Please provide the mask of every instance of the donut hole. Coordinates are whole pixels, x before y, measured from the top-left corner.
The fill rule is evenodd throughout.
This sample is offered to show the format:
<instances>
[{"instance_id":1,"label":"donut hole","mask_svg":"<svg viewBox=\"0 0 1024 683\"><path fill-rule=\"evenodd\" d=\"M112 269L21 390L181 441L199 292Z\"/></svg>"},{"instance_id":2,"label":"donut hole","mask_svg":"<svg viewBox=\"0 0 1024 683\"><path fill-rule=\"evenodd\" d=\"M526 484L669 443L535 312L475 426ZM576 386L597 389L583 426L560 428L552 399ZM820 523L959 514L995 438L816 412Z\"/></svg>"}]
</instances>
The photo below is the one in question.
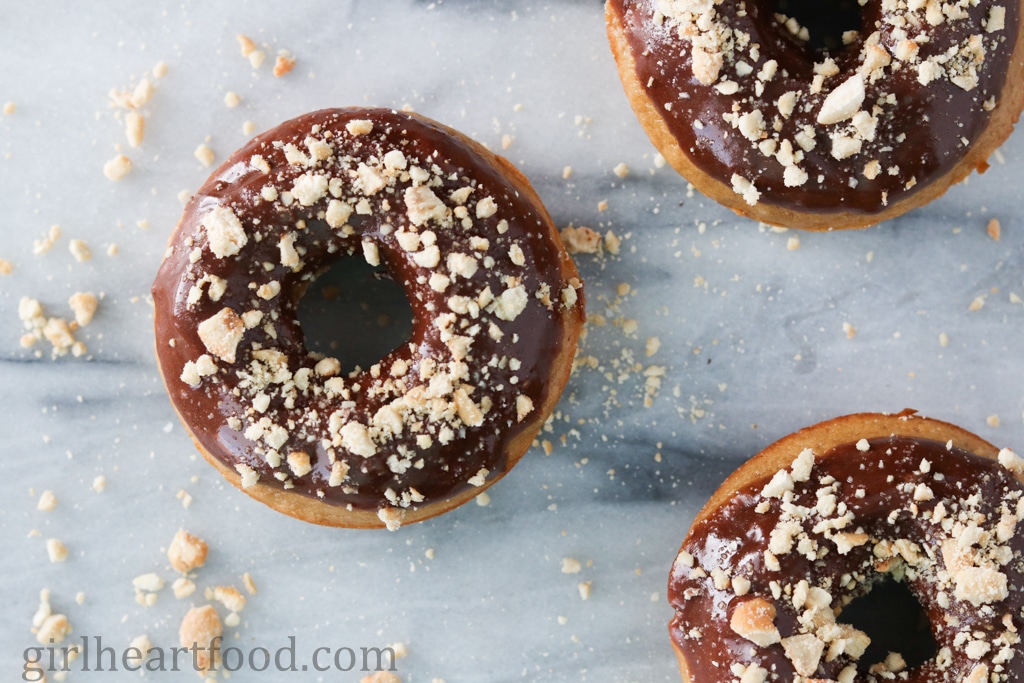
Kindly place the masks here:
<instances>
[{"instance_id":1,"label":"donut hole","mask_svg":"<svg viewBox=\"0 0 1024 683\"><path fill-rule=\"evenodd\" d=\"M386 354L411 338L413 329L413 312L402 287L385 272L368 265L363 258L353 257L339 259L309 285L298 304L297 318L303 333L307 351L337 358L342 364L343 372L351 372L356 366L365 369L382 359Z\"/></svg>"},{"instance_id":2,"label":"donut hole","mask_svg":"<svg viewBox=\"0 0 1024 683\"><path fill-rule=\"evenodd\" d=\"M798 25L807 31L806 48L815 53L834 53L844 48L843 34L849 31L860 32L862 25L862 10L857 0L775 0L774 11L777 19L784 17L795 20ZM781 26L784 33L792 35L792 24Z\"/></svg>"},{"instance_id":3,"label":"donut hole","mask_svg":"<svg viewBox=\"0 0 1024 683\"><path fill-rule=\"evenodd\" d=\"M890 652L902 655L908 670L936 657L938 649L930 628L930 619L921 604L904 582L888 577L871 587L868 593L853 600L843 610L836 620L851 625L867 634L872 641L858 662L864 672L873 665L885 661Z\"/></svg>"}]
</instances>

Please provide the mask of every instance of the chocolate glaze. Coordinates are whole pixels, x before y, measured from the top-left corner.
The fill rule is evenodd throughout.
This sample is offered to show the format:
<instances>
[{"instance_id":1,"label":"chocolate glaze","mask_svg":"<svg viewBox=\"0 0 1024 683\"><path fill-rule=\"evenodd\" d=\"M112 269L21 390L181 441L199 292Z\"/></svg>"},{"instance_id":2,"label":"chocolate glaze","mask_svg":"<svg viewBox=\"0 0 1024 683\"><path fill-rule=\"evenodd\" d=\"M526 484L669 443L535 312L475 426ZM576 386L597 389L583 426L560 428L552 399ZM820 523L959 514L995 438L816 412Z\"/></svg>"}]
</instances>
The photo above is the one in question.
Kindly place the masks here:
<instances>
[{"instance_id":1,"label":"chocolate glaze","mask_svg":"<svg viewBox=\"0 0 1024 683\"><path fill-rule=\"evenodd\" d=\"M1002 87L1021 87L1004 81L1016 40L1021 9L1019 0L982 0L966 8L967 18L932 28L924 18L924 9L916 13L921 24L910 33L928 36L919 46L920 58L940 55L975 34L982 36L986 59L978 68L978 85L967 92L944 77L921 86L916 69L895 60L882 79L867 85L864 109L892 94L896 102L882 105L874 142L865 141L860 153L842 160L832 158L828 132L838 127L817 125L815 117L830 89L856 72L865 40L874 32L879 32L880 44L893 54L896 50L892 24L888 23L882 0L869 0L863 9L861 31L856 40L832 55L840 71L819 94L806 95L815 63L824 57L804 47L773 19L773 3L720 0L713 5L722 23L749 35L751 44L759 44L759 59L753 60L746 51L736 57L753 66L753 74L737 80L741 90L733 95L721 95L713 85L702 85L693 75L689 46L666 21L659 25L652 21L657 0L609 0L609 5L621 17L636 64L636 74L687 158L707 173L727 184L735 173L754 183L761 194L759 202L800 211L876 214L889 204L910 196L951 170L985 129L992 115L982 105L992 97L998 107ZM779 138L791 141L803 126L813 126L817 143L800 164L810 177L802 186L786 187L781 164L759 152L754 144L722 118L739 103L744 113L759 108L768 122L776 114L778 98L788 91L805 91L805 97L791 118L780 119ZM765 61L773 59L779 63L778 75L764 84L763 94L755 96L752 82ZM1005 7L1005 29L987 34L982 27L992 7ZM864 176L865 163L878 159L882 170L873 180ZM727 60L719 81L734 77Z\"/></svg>"},{"instance_id":2,"label":"chocolate glaze","mask_svg":"<svg viewBox=\"0 0 1024 683\"><path fill-rule=\"evenodd\" d=\"M929 440L894 437L872 440L870 451L862 452L853 444L842 445L817 458L809 481L796 486L793 504L814 508L821 478L832 476L840 483L838 498L855 516L848 530L862 527L871 539L842 556L822 534L808 533L831 552L811 562L795 550L779 557L780 570L767 570L764 555L771 532L780 519L780 501L775 498L767 512L756 512L766 480L737 491L727 503L691 529L681 548L694 558L693 568L676 561L669 582L669 600L676 612L669 627L673 643L685 656L693 682L703 683L735 681L729 665L754 663L770 671L769 681L794 681L794 669L780 644L757 648L730 628L730 618L737 605L756 596L764 597L777 608L775 623L783 639L796 633L798 613L787 596L774 600L769 582L794 585L803 578L812 586L829 586L834 612L887 576L876 568L879 558L872 553L877 540L913 540L944 569L941 542L950 537L936 522L921 520L941 501L950 517L966 507L963 501L974 494L979 497L974 511L987 517L978 525L992 531L1001 518L1000 505L1005 502L1012 513L1024 488L1016 478L995 461ZM1019 530L1008 543L1014 558L999 569L1006 574L1010 588L1008 598L979 608L954 598L947 585L949 607L941 608L935 578L922 569L919 576L903 578L931 619L931 630L939 649L949 648L953 661L942 670L934 658L908 671L907 681L949 681L959 683L981 662L1017 681L1024 675L1024 658L1015 644L1015 656L999 669L991 662L1000 647L996 646L981 659L970 659L965 653L966 640L953 643L958 631L983 632L988 640L1006 629L1002 619L1008 613L1017 632L1024 626L1022 617L1024 577L1021 554L1024 549L1024 535ZM738 597L732 588L718 589L710 576L699 577L698 567L709 573L715 568L750 579L749 593ZM851 659L842 655L831 663L822 658L814 678L834 680ZM912 490L921 482L931 488L934 499L915 501ZM839 588L840 576L859 573L855 586ZM856 662L859 681L873 662ZM821 519L816 518L802 523L806 531ZM702 633L698 640L687 634L695 627ZM921 472L922 459L931 463L929 472ZM910 506L917 505L918 516L911 515Z\"/></svg>"},{"instance_id":3,"label":"chocolate glaze","mask_svg":"<svg viewBox=\"0 0 1024 683\"><path fill-rule=\"evenodd\" d=\"M153 286L158 357L172 403L201 447L230 468L243 464L258 473L260 484L282 488L335 505L364 510L423 505L446 499L474 485L466 482L482 473L488 482L504 472L507 446L537 415L517 416L517 396L527 396L537 410L562 389L548 379L556 359L566 356L566 325L579 325L583 314L582 290L575 305L563 305L560 292L579 283L543 208L503 176L507 172L447 128L418 116L379 108L316 111L287 122L253 139L223 164L189 201ZM404 288L414 313L413 332L407 343L387 353L376 367L359 371L340 362L350 401L323 391L323 381L312 372L309 391L293 390L291 408L280 384L268 387L271 400L264 413L254 411L252 394L238 374L249 370L255 349L284 352L289 376L318 362L307 350L296 315L299 296L314 276L342 257L362 254L364 241L378 245L380 265ZM378 442L376 454L366 458L331 442L330 415L369 426L381 406L430 382L421 376L426 360L445 368L454 358L436 323L454 295L476 298L487 286L496 297L508 287L510 277L524 286L530 300L513 322L481 310L478 318L457 315L451 331L474 336L461 382L470 387L473 403L479 407L485 393L493 403L478 426L460 425L449 407L446 424L456 424L450 443L440 443L441 424L405 425L401 434ZM413 184L407 174L369 197L373 215L351 214L344 228L331 228L324 218L330 192L310 206L260 198L268 184L285 193L304 172L325 173L344 181L340 195L353 206L361 196L352 183L360 163L381 168L385 153L401 149L409 166L430 170L432 192L453 207L449 194L471 185L468 207L472 226L411 225L402 193ZM264 314L260 324L244 332L234 364L217 359L218 371L195 388L179 378L187 363L208 352L196 327L225 307ZM420 267L395 238L401 227L420 232L434 231L442 270L448 253L476 254L479 267L471 279L454 275L443 294L427 284L431 269ZM240 253L221 259L211 254L202 220L217 205L233 209L249 238ZM268 465L266 443L246 437L247 426L263 417L287 428L287 440L275 449L283 459L292 450L307 453L313 470L293 477L287 464ZM306 154L308 136L331 143L335 156L310 166L286 160L286 144ZM194 284L206 274L225 279L227 288L218 302L205 295L191 307L187 300ZM295 268L283 266L279 242L284 234L293 233L301 264ZM348 464L348 476L341 486L329 486L332 456ZM494 216L476 217L473 205L488 196L498 205ZM282 292L268 302L256 294L256 286L278 281ZM373 132L353 136L345 125L356 120L373 122ZM517 267L508 260L512 244L523 250L527 267ZM399 379L388 374L395 361L405 361L409 370ZM269 175L251 164L254 154L269 163ZM388 460L410 454L409 461L395 468ZM432 436L429 448L416 441L422 433ZM491 323L501 330L500 340L487 333ZM471 238L490 240L485 250ZM550 289L550 303L536 294ZM499 221L507 221L507 231L499 232Z\"/></svg>"}]
</instances>

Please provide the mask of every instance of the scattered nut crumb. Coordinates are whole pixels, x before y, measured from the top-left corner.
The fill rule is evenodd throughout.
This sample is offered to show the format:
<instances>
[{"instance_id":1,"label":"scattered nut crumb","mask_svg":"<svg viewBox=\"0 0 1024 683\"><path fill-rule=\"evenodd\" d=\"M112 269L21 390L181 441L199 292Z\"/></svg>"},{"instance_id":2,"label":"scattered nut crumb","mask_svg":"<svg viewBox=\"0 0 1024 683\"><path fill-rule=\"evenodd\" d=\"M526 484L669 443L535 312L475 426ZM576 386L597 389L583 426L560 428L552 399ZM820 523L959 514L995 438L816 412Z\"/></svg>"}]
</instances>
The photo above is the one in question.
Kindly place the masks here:
<instances>
[{"instance_id":1,"label":"scattered nut crumb","mask_svg":"<svg viewBox=\"0 0 1024 683\"><path fill-rule=\"evenodd\" d=\"M996 218L991 218L987 224L986 231L989 237L995 241L999 241L1001 236L1001 226L1000 221Z\"/></svg>"},{"instance_id":2,"label":"scattered nut crumb","mask_svg":"<svg viewBox=\"0 0 1024 683\"><path fill-rule=\"evenodd\" d=\"M576 559L567 557L562 559L561 572L567 574L573 574L581 572L582 567L581 563Z\"/></svg>"},{"instance_id":3,"label":"scattered nut crumb","mask_svg":"<svg viewBox=\"0 0 1024 683\"><path fill-rule=\"evenodd\" d=\"M179 530L174 537L167 552L168 558L173 568L181 573L186 574L196 568L203 566L207 557L208 547L204 541L183 530Z\"/></svg>"},{"instance_id":4,"label":"scattered nut crumb","mask_svg":"<svg viewBox=\"0 0 1024 683\"><path fill-rule=\"evenodd\" d=\"M47 319L46 324L43 328L43 335L46 339L53 347L54 352L61 355L67 353L70 348L75 344L75 339L66 319L58 317L52 317Z\"/></svg>"},{"instance_id":5,"label":"scattered nut crumb","mask_svg":"<svg viewBox=\"0 0 1024 683\"><path fill-rule=\"evenodd\" d=\"M156 592L162 590L165 584L164 580L157 573L152 572L140 575L134 578L132 582L134 587L137 591Z\"/></svg>"},{"instance_id":6,"label":"scattered nut crumb","mask_svg":"<svg viewBox=\"0 0 1024 683\"><path fill-rule=\"evenodd\" d=\"M655 336L652 336L647 339L645 346L645 356L650 357L656 354L660 348L661 342L659 338Z\"/></svg>"},{"instance_id":7,"label":"scattered nut crumb","mask_svg":"<svg viewBox=\"0 0 1024 683\"><path fill-rule=\"evenodd\" d=\"M231 612L239 612L243 610L246 604L246 599L237 588L230 586L215 586L207 597L222 604Z\"/></svg>"},{"instance_id":8,"label":"scattered nut crumb","mask_svg":"<svg viewBox=\"0 0 1024 683\"><path fill-rule=\"evenodd\" d=\"M143 141L145 130L145 120L137 111L130 111L125 118L125 127L126 137L130 146L134 148L139 147Z\"/></svg>"},{"instance_id":9,"label":"scattered nut crumb","mask_svg":"<svg viewBox=\"0 0 1024 683\"><path fill-rule=\"evenodd\" d=\"M55 494L51 490L46 490L41 494L37 504L37 510L48 512L54 510L57 504L58 500Z\"/></svg>"},{"instance_id":10,"label":"scattered nut crumb","mask_svg":"<svg viewBox=\"0 0 1024 683\"><path fill-rule=\"evenodd\" d=\"M230 91L225 94L224 98L224 102L226 106L230 108L234 108L238 106L241 102L241 98L238 94L233 91Z\"/></svg>"},{"instance_id":11,"label":"scattered nut crumb","mask_svg":"<svg viewBox=\"0 0 1024 683\"><path fill-rule=\"evenodd\" d=\"M124 661L137 668L141 668L149 653L152 648L152 644L147 634L142 634L132 639L124 653Z\"/></svg>"},{"instance_id":12,"label":"scattered nut crumb","mask_svg":"<svg viewBox=\"0 0 1024 683\"><path fill-rule=\"evenodd\" d=\"M103 173L109 180L116 181L122 180L132 169L133 165L130 159L123 154L119 154L105 163L103 167Z\"/></svg>"},{"instance_id":13,"label":"scattered nut crumb","mask_svg":"<svg viewBox=\"0 0 1024 683\"><path fill-rule=\"evenodd\" d=\"M60 225L52 225L45 237L39 240L34 240L33 245L33 253L37 255L45 253L50 250L61 235L62 231Z\"/></svg>"},{"instance_id":14,"label":"scattered nut crumb","mask_svg":"<svg viewBox=\"0 0 1024 683\"><path fill-rule=\"evenodd\" d=\"M625 163L621 162L613 168L613 172L616 176L620 178L624 178L628 176L630 171L628 166Z\"/></svg>"},{"instance_id":15,"label":"scattered nut crumb","mask_svg":"<svg viewBox=\"0 0 1024 683\"><path fill-rule=\"evenodd\" d=\"M175 598L180 599L192 595L196 588L196 584L192 581L184 577L179 577L173 582L171 587Z\"/></svg>"},{"instance_id":16,"label":"scattered nut crumb","mask_svg":"<svg viewBox=\"0 0 1024 683\"><path fill-rule=\"evenodd\" d=\"M10 275L13 271L13 264L10 260L0 258L0 275Z\"/></svg>"},{"instance_id":17,"label":"scattered nut crumb","mask_svg":"<svg viewBox=\"0 0 1024 683\"><path fill-rule=\"evenodd\" d=\"M45 317L40 301L24 296L19 302L19 317L28 331L21 339L21 346L28 349L38 341L44 338L52 344L54 357L65 355L70 349L76 357L85 353L85 346L74 339L71 325L61 318Z\"/></svg>"},{"instance_id":18,"label":"scattered nut crumb","mask_svg":"<svg viewBox=\"0 0 1024 683\"><path fill-rule=\"evenodd\" d=\"M202 673L209 671L217 662L210 655L212 641L223 633L223 626L215 609L209 605L194 607L184 616L179 628L179 642L182 647L194 648L195 658L198 670ZM214 650L216 656L220 650Z\"/></svg>"},{"instance_id":19,"label":"scattered nut crumb","mask_svg":"<svg viewBox=\"0 0 1024 683\"><path fill-rule=\"evenodd\" d=\"M16 110L16 105L13 101L9 101L4 104L3 109L3 113L8 116L14 114Z\"/></svg>"},{"instance_id":20,"label":"scattered nut crumb","mask_svg":"<svg viewBox=\"0 0 1024 683\"><path fill-rule=\"evenodd\" d=\"M66 616L62 614L49 614L38 627L36 635L38 643L46 645L56 644L62 642L67 635L71 633L71 625ZM47 602L47 608L50 608Z\"/></svg>"},{"instance_id":21,"label":"scattered nut crumb","mask_svg":"<svg viewBox=\"0 0 1024 683\"><path fill-rule=\"evenodd\" d=\"M78 262L84 262L90 260L92 257L91 251L88 246L87 243L79 239L74 239L69 242L69 251Z\"/></svg>"},{"instance_id":22,"label":"scattered nut crumb","mask_svg":"<svg viewBox=\"0 0 1024 683\"><path fill-rule=\"evenodd\" d=\"M97 475L94 479L92 483L92 488L95 492L100 493L104 491L106 486L107 481L105 476L101 475Z\"/></svg>"},{"instance_id":23,"label":"scattered nut crumb","mask_svg":"<svg viewBox=\"0 0 1024 683\"><path fill-rule=\"evenodd\" d=\"M236 38L239 44L242 57L248 57L256 49L255 44L250 38L242 34L238 34Z\"/></svg>"},{"instance_id":24,"label":"scattered nut crumb","mask_svg":"<svg viewBox=\"0 0 1024 683\"><path fill-rule=\"evenodd\" d=\"M45 588L40 591L40 604L36 612L33 617L32 622L33 629L37 628L42 624L44 620L52 614L52 608L49 601L51 593L49 589Z\"/></svg>"},{"instance_id":25,"label":"scattered nut crumb","mask_svg":"<svg viewBox=\"0 0 1024 683\"><path fill-rule=\"evenodd\" d=\"M296 63L295 58L285 55L278 55L273 69L273 75L276 77L281 77L292 71Z\"/></svg>"},{"instance_id":26,"label":"scattered nut crumb","mask_svg":"<svg viewBox=\"0 0 1024 683\"><path fill-rule=\"evenodd\" d=\"M146 607L151 607L156 604L158 597L158 591L162 589L164 584L163 579L154 573L138 576L133 581L133 586L135 590L135 602L141 606Z\"/></svg>"},{"instance_id":27,"label":"scattered nut crumb","mask_svg":"<svg viewBox=\"0 0 1024 683\"><path fill-rule=\"evenodd\" d=\"M212 149L204 143L202 143L195 149L194 154L195 158L205 167L209 167L215 161L215 155Z\"/></svg>"},{"instance_id":28,"label":"scattered nut crumb","mask_svg":"<svg viewBox=\"0 0 1024 683\"><path fill-rule=\"evenodd\" d=\"M619 255L622 240L613 231L609 230L605 233L604 244L605 250L614 255Z\"/></svg>"},{"instance_id":29,"label":"scattered nut crumb","mask_svg":"<svg viewBox=\"0 0 1024 683\"><path fill-rule=\"evenodd\" d=\"M56 563L66 561L69 552L63 542L55 538L51 538L47 540L46 545L48 556L51 563Z\"/></svg>"},{"instance_id":30,"label":"scattered nut crumb","mask_svg":"<svg viewBox=\"0 0 1024 683\"><path fill-rule=\"evenodd\" d=\"M255 595L257 592L257 588L253 579L249 572L245 572L242 576L242 581L245 588L247 592L251 595Z\"/></svg>"},{"instance_id":31,"label":"scattered nut crumb","mask_svg":"<svg viewBox=\"0 0 1024 683\"><path fill-rule=\"evenodd\" d=\"M580 253L593 254L598 252L602 244L602 239L600 234L588 227L582 226L578 227L568 226L560 231L562 240L568 252L572 254Z\"/></svg>"},{"instance_id":32,"label":"scattered nut crumb","mask_svg":"<svg viewBox=\"0 0 1024 683\"><path fill-rule=\"evenodd\" d=\"M155 90L153 84L146 78L142 78L133 90L130 96L129 103L131 108L138 108L143 106L149 102Z\"/></svg>"}]
</instances>

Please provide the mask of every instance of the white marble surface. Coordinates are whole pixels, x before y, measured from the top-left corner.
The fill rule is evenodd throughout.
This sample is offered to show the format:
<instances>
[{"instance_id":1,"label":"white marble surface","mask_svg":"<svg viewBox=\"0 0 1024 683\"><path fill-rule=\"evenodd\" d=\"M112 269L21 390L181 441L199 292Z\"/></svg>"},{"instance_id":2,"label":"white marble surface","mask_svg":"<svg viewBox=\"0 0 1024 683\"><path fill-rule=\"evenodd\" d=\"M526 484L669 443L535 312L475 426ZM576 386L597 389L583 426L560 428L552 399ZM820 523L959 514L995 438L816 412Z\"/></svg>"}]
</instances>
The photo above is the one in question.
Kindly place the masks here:
<instances>
[{"instance_id":1,"label":"white marble surface","mask_svg":"<svg viewBox=\"0 0 1024 683\"><path fill-rule=\"evenodd\" d=\"M666 630L665 578L694 512L730 470L770 441L811 422L852 411L912 408L965 426L1002 445L1024 449L1024 267L1024 135L1012 136L989 171L927 207L885 225L845 235L768 232L691 193L672 170L655 168L653 150L628 107L605 42L601 2L486 0L286 3L2 3L0 10L0 102L15 102L15 112L0 116L0 253L15 269L0 279L0 439L7 474L2 479L0 664L12 680L20 670L40 589L51 588L53 608L68 615L75 633L121 649L142 632L163 649L177 645L177 626L189 604L202 604L204 587L235 584L249 571L259 588L228 635L238 647L278 649L294 635L299 666L318 648L408 646L397 666L403 681L676 681ZM181 212L180 192L196 188L209 173L192 154L206 140L221 161L246 139L241 126L250 119L258 131L313 108L355 104L413 107L498 149L509 135L507 154L530 177L559 225L585 225L625 237L620 257L579 257L592 313L606 316L608 325L591 329L582 350L601 364L574 375L551 434L552 454L537 448L491 492L488 507L471 504L445 516L395 533L316 529L267 510L225 484L196 454L168 403L154 364L148 291L166 238ZM22 350L18 300L37 297L50 315L70 316L67 298L76 290L103 293L98 316L79 333L88 357L52 359L45 344ZM150 608L135 604L131 579L149 571L173 580L164 551L179 526L209 540L212 550L193 597L177 601L166 587ZM169 66L145 112L147 135L138 150L126 146L121 114L109 105L108 90L133 86L161 60ZM120 148L135 161L134 171L119 184L106 180L101 167ZM265 46L271 59L257 71L239 54L238 32ZM276 80L268 68L277 49L288 49L298 60L293 73ZM665 367L661 392L644 408L644 367ZM63 233L49 254L33 255L33 245L56 223ZM61 538L71 553L63 564L47 560L46 538ZM91 246L93 259L79 264L68 251L76 237ZM51 513L35 509L40 492L51 489L60 501ZM316 680L357 681L360 673L308 672ZM242 671L235 680L281 680L286 674ZM567 556L584 564L578 575L561 573ZM991 217L1002 221L999 242L985 234ZM96 673L73 671L67 680L98 680ZM194 680L191 673L164 673L159 680ZM224 106L228 90L243 98L237 109ZM645 356L647 337L661 340L657 354ZM632 170L623 180L611 170L622 161ZM587 581L593 592L584 602L576 584ZM103 493L91 489L97 474L107 477Z\"/></svg>"}]
</instances>

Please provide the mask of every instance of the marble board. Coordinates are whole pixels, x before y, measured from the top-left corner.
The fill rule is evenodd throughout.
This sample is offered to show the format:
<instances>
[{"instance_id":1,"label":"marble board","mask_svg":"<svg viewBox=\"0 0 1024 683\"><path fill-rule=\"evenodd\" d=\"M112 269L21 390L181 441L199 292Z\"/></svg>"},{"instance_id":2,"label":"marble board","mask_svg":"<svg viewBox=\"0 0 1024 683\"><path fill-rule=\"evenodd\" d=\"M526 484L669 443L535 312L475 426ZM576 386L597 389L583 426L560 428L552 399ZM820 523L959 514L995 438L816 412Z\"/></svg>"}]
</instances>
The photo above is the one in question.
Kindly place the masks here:
<instances>
[{"instance_id":1,"label":"marble board","mask_svg":"<svg viewBox=\"0 0 1024 683\"><path fill-rule=\"evenodd\" d=\"M842 413L910 409L963 426L1000 445L1024 449L1024 193L1024 137L1019 130L993 158L991 167L924 208L870 229L836 234L783 232L738 217L695 192L659 158L628 107L605 36L602 4L597 0L450 0L64 3L0 2L0 104L12 103L0 118L0 256L13 266L0 280L0 447L8 473L2 478L0 663L13 679L22 670L42 589L74 628L67 642L97 641L121 651L140 634L160 648L176 647L180 618L214 586L237 586L248 599L226 641L244 652L294 650L298 672L240 670L236 680L360 680L360 662L314 671L312 653L394 647L401 681L678 681L667 633L666 575L695 511L730 471L768 443L799 428ZM199 457L169 404L155 365L149 287L184 201L211 172L194 153L204 144L218 164L254 133L312 109L350 105L408 107L451 125L506 156L530 178L560 228L585 226L621 240L617 253L577 254L591 317L578 365L552 422L517 468L478 503L393 533L317 528L274 513L233 489ZM70 317L69 296L93 291L100 299L94 320L76 333L83 355L53 358L45 341L23 349L19 301L35 297L49 316ZM208 541L211 550L191 596L175 598L165 549L180 527ZM347 301L367 339L388 340L404 303L379 293L385 303ZM125 139L125 109L112 105L111 91L131 91L145 78L155 86L142 108L146 136L137 148ZM132 171L117 183L104 177L104 163L121 152L133 161ZM152 572L167 585L138 600L132 580ZM247 35L268 58L258 69L240 51L237 34ZM69 554L64 562L49 561L47 539L60 539ZM278 54L296 59L289 74L271 75ZM192 673L150 672L157 680L195 680ZM52 512L36 509L44 490L58 498ZM97 680L77 662L66 680ZM328 345L335 334L328 325L313 336ZM89 247L91 259L78 260L75 239ZM139 676L122 668L102 679ZM258 592L242 589L248 572Z\"/></svg>"}]
</instances>

